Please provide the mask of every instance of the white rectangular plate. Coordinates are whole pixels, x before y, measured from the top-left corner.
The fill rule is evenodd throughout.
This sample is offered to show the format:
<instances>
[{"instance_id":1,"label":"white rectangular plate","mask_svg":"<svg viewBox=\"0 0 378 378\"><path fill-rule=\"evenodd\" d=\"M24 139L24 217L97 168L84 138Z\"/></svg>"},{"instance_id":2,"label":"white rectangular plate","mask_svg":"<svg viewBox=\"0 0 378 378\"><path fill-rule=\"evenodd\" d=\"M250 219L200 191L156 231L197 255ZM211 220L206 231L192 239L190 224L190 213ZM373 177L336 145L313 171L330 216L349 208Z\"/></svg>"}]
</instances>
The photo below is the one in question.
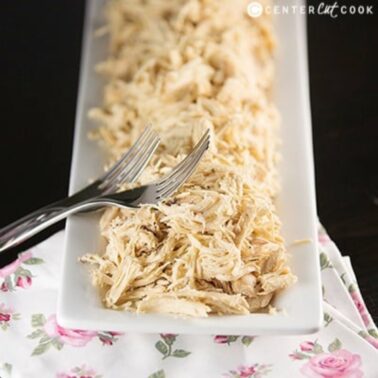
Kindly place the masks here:
<instances>
[{"instance_id":1,"label":"white rectangular plate","mask_svg":"<svg viewBox=\"0 0 378 378\"><path fill-rule=\"evenodd\" d=\"M178 319L157 314L139 315L102 308L97 290L92 286L87 267L77 261L86 252L102 251L98 227L99 215L93 214L72 216L67 223L62 274L57 313L59 323L64 327L93 330L204 334L287 334L310 333L318 330L322 320L320 272L317 249L317 228L308 81L305 16L297 14L276 16L276 30L279 41L277 61L276 101L282 116L282 162L280 166L282 189L277 205L290 255L290 262L293 272L298 276L298 282L291 288L279 294L273 304L282 311L275 315L263 314L253 314L245 316L233 316L211 317L204 319ZM106 40L93 37L93 31L104 22L101 17L104 0L88 1L82 61L70 189L72 193L85 186L91 178L99 176L103 170L105 155L95 142L88 140L88 131L95 126L87 118L88 109L101 103L103 81L94 71L94 66L106 56ZM309 243L293 246L292 242L299 239L311 239ZM291 3L286 0L280 0L275 3Z\"/></svg>"}]
</instances>

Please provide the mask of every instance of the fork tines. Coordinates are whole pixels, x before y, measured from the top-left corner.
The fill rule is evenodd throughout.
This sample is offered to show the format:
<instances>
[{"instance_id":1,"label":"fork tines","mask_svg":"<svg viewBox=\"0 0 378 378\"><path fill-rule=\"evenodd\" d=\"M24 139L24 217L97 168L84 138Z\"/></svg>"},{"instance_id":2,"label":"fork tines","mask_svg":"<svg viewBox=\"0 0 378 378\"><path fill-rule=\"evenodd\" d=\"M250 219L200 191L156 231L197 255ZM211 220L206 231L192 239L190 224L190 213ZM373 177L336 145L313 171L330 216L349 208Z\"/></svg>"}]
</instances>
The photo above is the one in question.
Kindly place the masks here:
<instances>
[{"instance_id":1,"label":"fork tines","mask_svg":"<svg viewBox=\"0 0 378 378\"><path fill-rule=\"evenodd\" d=\"M133 182L139 177L145 167L159 144L160 140L158 135L151 127L147 127L134 144L100 179L104 183L100 184L105 188L108 193L116 191L120 185L126 182Z\"/></svg>"},{"instance_id":2,"label":"fork tines","mask_svg":"<svg viewBox=\"0 0 378 378\"><path fill-rule=\"evenodd\" d=\"M174 168L170 174L160 180L156 182L157 200L161 200L169 196L181 186L191 175L194 171L198 165L202 157L206 151L209 147L210 139L210 133L208 128L207 130L200 140L196 145L191 153L181 162Z\"/></svg>"}]
</instances>

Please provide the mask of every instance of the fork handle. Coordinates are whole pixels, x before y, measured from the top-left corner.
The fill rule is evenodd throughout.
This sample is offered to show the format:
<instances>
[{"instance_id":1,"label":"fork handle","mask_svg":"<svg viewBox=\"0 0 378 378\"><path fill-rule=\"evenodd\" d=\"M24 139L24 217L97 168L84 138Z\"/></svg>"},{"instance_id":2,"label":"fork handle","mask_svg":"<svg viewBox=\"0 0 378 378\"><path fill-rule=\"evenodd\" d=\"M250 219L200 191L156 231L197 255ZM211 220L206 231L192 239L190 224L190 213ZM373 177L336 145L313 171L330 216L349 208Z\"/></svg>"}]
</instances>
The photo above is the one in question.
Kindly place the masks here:
<instances>
[{"instance_id":1,"label":"fork handle","mask_svg":"<svg viewBox=\"0 0 378 378\"><path fill-rule=\"evenodd\" d=\"M75 213L82 211L98 209L102 205L95 201L86 201L88 202L78 203L71 206L72 207L57 209L51 209L52 211L44 213L42 212L43 208L23 218L28 218L27 222L15 228L10 229L9 231L4 233L2 232L0 236L0 253L23 242L40 232L52 225ZM41 212L40 216L36 215L39 211ZM30 216L34 214L34 218Z\"/></svg>"},{"instance_id":2,"label":"fork handle","mask_svg":"<svg viewBox=\"0 0 378 378\"><path fill-rule=\"evenodd\" d=\"M33 223L38 221L42 221L47 216L51 215L51 214L62 210L62 207L58 207L50 205L51 206L46 206L30 213L23 217L0 229L0 238L6 235L19 231L21 228L26 227Z\"/></svg>"},{"instance_id":3,"label":"fork handle","mask_svg":"<svg viewBox=\"0 0 378 378\"><path fill-rule=\"evenodd\" d=\"M82 202L98 195L101 193L96 187L102 183L98 180L97 180L89 186L92 188L89 192L87 187L67 197L60 200L54 202L28 214L25 216L0 229L0 238L4 237L7 233L8 237L14 233L19 232L23 229L32 225L36 222L42 222L45 218L51 216L54 212L59 212L76 204Z\"/></svg>"}]
</instances>

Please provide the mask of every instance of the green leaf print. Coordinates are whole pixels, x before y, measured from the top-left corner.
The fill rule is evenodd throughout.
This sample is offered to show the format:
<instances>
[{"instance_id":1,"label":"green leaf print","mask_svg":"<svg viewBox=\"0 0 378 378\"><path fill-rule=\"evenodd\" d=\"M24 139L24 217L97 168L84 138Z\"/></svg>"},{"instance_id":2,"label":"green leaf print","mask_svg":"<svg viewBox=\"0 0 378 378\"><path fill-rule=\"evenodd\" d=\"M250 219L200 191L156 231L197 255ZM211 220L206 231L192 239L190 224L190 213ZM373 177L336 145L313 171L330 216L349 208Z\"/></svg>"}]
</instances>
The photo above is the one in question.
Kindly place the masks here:
<instances>
[{"instance_id":1,"label":"green leaf print","mask_svg":"<svg viewBox=\"0 0 378 378\"><path fill-rule=\"evenodd\" d=\"M327 268L331 268L332 266L332 265L327 255L323 252L320 255L320 260L321 270L323 270Z\"/></svg>"},{"instance_id":2,"label":"green leaf print","mask_svg":"<svg viewBox=\"0 0 378 378\"><path fill-rule=\"evenodd\" d=\"M163 355L163 359L170 357L183 358L189 355L191 353L182 349L176 349L172 352L172 347L175 342L176 342L176 337L178 336L171 334L161 334L160 336L162 340L157 341L155 345L155 348Z\"/></svg>"},{"instance_id":3,"label":"green leaf print","mask_svg":"<svg viewBox=\"0 0 378 378\"><path fill-rule=\"evenodd\" d=\"M313 348L313 353L318 354L323 353L323 349L321 345L319 343L315 342Z\"/></svg>"},{"instance_id":4,"label":"green leaf print","mask_svg":"<svg viewBox=\"0 0 378 378\"><path fill-rule=\"evenodd\" d=\"M166 378L166 376L164 370L160 370L150 375L148 378Z\"/></svg>"},{"instance_id":5,"label":"green leaf print","mask_svg":"<svg viewBox=\"0 0 378 378\"><path fill-rule=\"evenodd\" d=\"M52 340L50 336L44 334L41 338L39 342L40 343L44 343L51 342Z\"/></svg>"},{"instance_id":6,"label":"green leaf print","mask_svg":"<svg viewBox=\"0 0 378 378\"><path fill-rule=\"evenodd\" d=\"M37 329L27 336L28 338L33 339L38 338L44 335L44 331L41 329Z\"/></svg>"},{"instance_id":7,"label":"green leaf print","mask_svg":"<svg viewBox=\"0 0 378 378\"><path fill-rule=\"evenodd\" d=\"M9 374L11 374L12 370L12 365L8 363L4 363L3 367L4 371L8 373Z\"/></svg>"},{"instance_id":8,"label":"green leaf print","mask_svg":"<svg viewBox=\"0 0 378 378\"><path fill-rule=\"evenodd\" d=\"M51 343L58 351L62 349L64 344L57 339L53 339L52 338Z\"/></svg>"},{"instance_id":9,"label":"green leaf print","mask_svg":"<svg viewBox=\"0 0 378 378\"><path fill-rule=\"evenodd\" d=\"M52 344L48 342L46 343L40 344L33 350L32 355L33 356L41 355L42 354L46 351L48 350L51 345Z\"/></svg>"},{"instance_id":10,"label":"green leaf print","mask_svg":"<svg viewBox=\"0 0 378 378\"><path fill-rule=\"evenodd\" d=\"M324 313L324 326L327 327L333 320L332 316L327 313Z\"/></svg>"},{"instance_id":11,"label":"green leaf print","mask_svg":"<svg viewBox=\"0 0 378 378\"><path fill-rule=\"evenodd\" d=\"M180 349L176 349L172 354L173 357L183 358L189 355L191 353L184 350Z\"/></svg>"},{"instance_id":12,"label":"green leaf print","mask_svg":"<svg viewBox=\"0 0 378 378\"><path fill-rule=\"evenodd\" d=\"M242 340L242 344L246 346L248 346L252 343L253 339L253 337L251 336L243 336L241 342Z\"/></svg>"},{"instance_id":13,"label":"green leaf print","mask_svg":"<svg viewBox=\"0 0 378 378\"><path fill-rule=\"evenodd\" d=\"M4 378L9 377L7 378L11 378L12 374L12 365L9 363L0 363L0 376ZM6 375L3 375L4 374Z\"/></svg>"},{"instance_id":14,"label":"green leaf print","mask_svg":"<svg viewBox=\"0 0 378 378\"><path fill-rule=\"evenodd\" d=\"M168 352L169 349L167 345L161 341L159 341L155 344L155 348L161 353L165 356L169 353Z\"/></svg>"},{"instance_id":15,"label":"green leaf print","mask_svg":"<svg viewBox=\"0 0 378 378\"><path fill-rule=\"evenodd\" d=\"M32 327L40 327L44 325L46 321L46 319L43 314L33 314L31 319Z\"/></svg>"},{"instance_id":16,"label":"green leaf print","mask_svg":"<svg viewBox=\"0 0 378 378\"><path fill-rule=\"evenodd\" d=\"M333 352L339 349L341 349L342 345L341 341L337 338L328 346L328 351L332 353Z\"/></svg>"},{"instance_id":17,"label":"green leaf print","mask_svg":"<svg viewBox=\"0 0 378 378\"><path fill-rule=\"evenodd\" d=\"M33 257L23 262L23 264L30 265L35 265L44 263L44 260L40 258L37 258Z\"/></svg>"},{"instance_id":18,"label":"green leaf print","mask_svg":"<svg viewBox=\"0 0 378 378\"><path fill-rule=\"evenodd\" d=\"M236 341L239 337L240 336L236 336L230 335L232 336L228 336L228 343L231 343Z\"/></svg>"},{"instance_id":19,"label":"green leaf print","mask_svg":"<svg viewBox=\"0 0 378 378\"><path fill-rule=\"evenodd\" d=\"M353 283L349 285L348 290L350 293L354 293L352 292L356 291L356 287L354 283Z\"/></svg>"}]
</instances>

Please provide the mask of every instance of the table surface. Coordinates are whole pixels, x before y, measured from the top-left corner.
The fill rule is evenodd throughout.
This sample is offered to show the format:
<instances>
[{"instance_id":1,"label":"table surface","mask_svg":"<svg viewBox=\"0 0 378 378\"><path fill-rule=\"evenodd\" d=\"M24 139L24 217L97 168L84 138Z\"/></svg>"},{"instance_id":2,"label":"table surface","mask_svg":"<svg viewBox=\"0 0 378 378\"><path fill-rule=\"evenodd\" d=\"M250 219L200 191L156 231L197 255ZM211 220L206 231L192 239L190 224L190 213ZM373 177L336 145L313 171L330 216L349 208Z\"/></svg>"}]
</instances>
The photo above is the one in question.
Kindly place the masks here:
<instances>
[{"instance_id":1,"label":"table surface","mask_svg":"<svg viewBox=\"0 0 378 378\"><path fill-rule=\"evenodd\" d=\"M328 16L310 15L308 19L308 31L311 95L318 209L320 219L343 253L350 255L367 305L377 323L378 321L378 177L377 171L378 159L377 149L378 133L377 63L376 44L378 28L378 16L341 16L335 20ZM0 5L2 20L0 27L0 44L1 110L2 128L0 140L1 181L0 192L1 202L0 227L41 206L65 196L67 192L72 148L84 8L84 0L1 0ZM17 248L0 256L0 266L12 261L21 249ZM61 223L23 246L29 246L63 227Z\"/></svg>"}]
</instances>

